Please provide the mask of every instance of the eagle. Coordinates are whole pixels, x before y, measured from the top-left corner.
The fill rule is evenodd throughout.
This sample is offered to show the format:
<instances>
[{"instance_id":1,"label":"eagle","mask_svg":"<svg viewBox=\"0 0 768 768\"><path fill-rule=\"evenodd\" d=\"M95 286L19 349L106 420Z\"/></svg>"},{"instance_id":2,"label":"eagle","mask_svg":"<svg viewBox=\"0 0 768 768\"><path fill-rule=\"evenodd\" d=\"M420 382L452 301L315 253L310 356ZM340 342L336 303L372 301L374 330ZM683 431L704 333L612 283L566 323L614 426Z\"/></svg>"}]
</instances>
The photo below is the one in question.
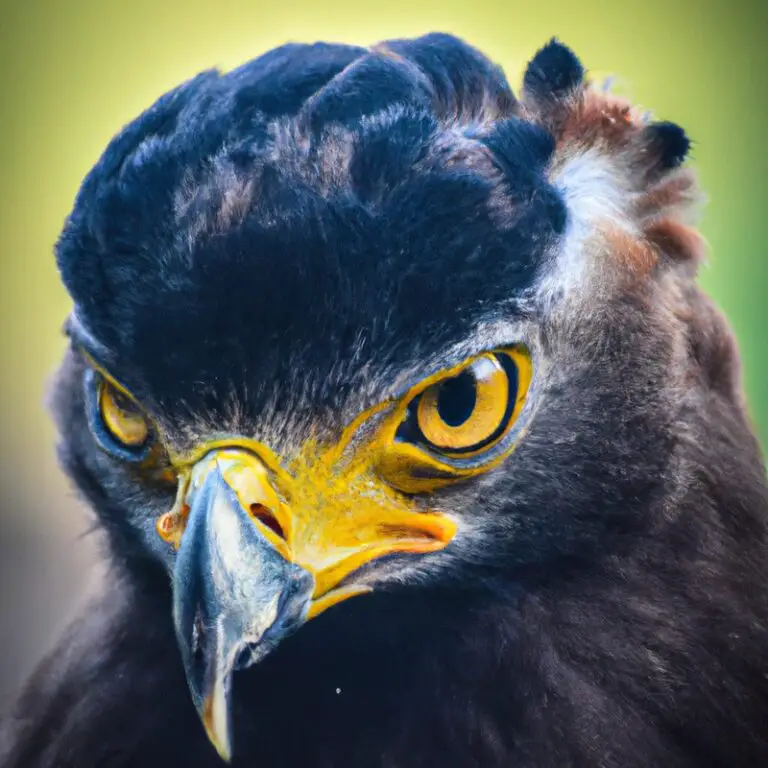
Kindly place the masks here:
<instances>
[{"instance_id":1,"label":"eagle","mask_svg":"<svg viewBox=\"0 0 768 768\"><path fill-rule=\"evenodd\" d=\"M83 182L56 246L57 265L74 306L64 325L69 342L52 394L62 463L104 532L106 569L98 591L25 684L5 725L1 763L5 768L210 767L230 763L243 768L650 768L747 768L768 765L768 495L765 465L747 414L737 347L725 318L695 283L705 246L695 224L702 196L687 160L691 143L682 127L652 117L589 78L574 52L554 38L530 60L516 96L499 66L451 34L433 34L363 47L326 43L282 45L229 72L205 71L164 95L115 137Z\"/></svg>"}]
</instances>

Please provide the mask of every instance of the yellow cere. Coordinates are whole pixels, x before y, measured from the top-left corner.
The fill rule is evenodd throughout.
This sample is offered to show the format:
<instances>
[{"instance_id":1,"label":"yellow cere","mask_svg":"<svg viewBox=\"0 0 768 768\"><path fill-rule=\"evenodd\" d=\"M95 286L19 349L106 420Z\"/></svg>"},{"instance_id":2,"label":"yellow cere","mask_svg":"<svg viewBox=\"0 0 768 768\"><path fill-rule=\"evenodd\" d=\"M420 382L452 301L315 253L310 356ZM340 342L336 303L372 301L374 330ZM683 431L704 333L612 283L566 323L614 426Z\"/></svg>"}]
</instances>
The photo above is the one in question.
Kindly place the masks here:
<instances>
[{"instance_id":1,"label":"yellow cere","mask_svg":"<svg viewBox=\"0 0 768 768\"><path fill-rule=\"evenodd\" d=\"M305 442L294 457L280 459L265 445L246 438L222 439L200 447L192 456L172 458L180 479L175 507L158 521L158 533L176 548L180 545L189 508L188 497L213 468L217 468L257 527L284 557L311 572L316 580L310 618L342 600L370 589L347 579L362 566L382 556L398 552L425 553L443 550L457 534L457 524L448 510L429 509L428 498L416 499L411 493L426 492L485 471L503 459L503 454L488 462L475 461L471 468L454 466L414 444L396 439L396 434L415 398L432 386L470 368L478 384L473 418L478 420L464 439L475 443L498 431L502 420L514 421L522 408L531 378L531 363L527 351L517 348L499 353L513 355L518 377L517 400L508 408L510 389L507 373L492 355L483 355L425 380L399 400L385 402L359 415L333 445L312 438Z\"/></svg>"},{"instance_id":2,"label":"yellow cere","mask_svg":"<svg viewBox=\"0 0 768 768\"><path fill-rule=\"evenodd\" d=\"M121 443L129 447L139 447L144 444L149 434L149 427L147 421L134 401L130 399L128 395L120 391L112 384L103 379L99 386L99 409L104 424L110 433Z\"/></svg>"}]
</instances>

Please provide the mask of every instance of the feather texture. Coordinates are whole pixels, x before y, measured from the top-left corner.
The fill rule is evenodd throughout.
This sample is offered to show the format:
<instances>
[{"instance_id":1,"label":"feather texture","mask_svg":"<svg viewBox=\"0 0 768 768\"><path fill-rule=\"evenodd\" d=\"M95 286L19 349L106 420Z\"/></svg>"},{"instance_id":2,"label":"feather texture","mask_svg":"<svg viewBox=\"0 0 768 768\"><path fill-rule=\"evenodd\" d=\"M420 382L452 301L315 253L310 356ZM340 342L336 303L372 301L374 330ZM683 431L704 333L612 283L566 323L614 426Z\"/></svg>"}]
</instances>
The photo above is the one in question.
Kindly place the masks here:
<instances>
[{"instance_id":1,"label":"feather texture","mask_svg":"<svg viewBox=\"0 0 768 768\"><path fill-rule=\"evenodd\" d=\"M628 104L591 86L576 55L554 40L533 57L518 101L499 69L467 44L444 34L364 48L320 44L283 46L228 74L205 72L164 97L117 136L84 183L56 250L62 277L76 304L75 320L180 451L220 432L249 435L288 457L309 434L335 435L355 416L416 375L501 343L526 341L536 360L535 415L514 454L482 478L437 492L433 502L465 519L465 537L426 564L320 616L235 680L235 766L488 767L744 768L768 764L768 496L765 469L742 399L737 348L725 320L694 284L702 243L691 222L699 197L691 171L680 167L690 146L683 130L669 123L649 123ZM152 548L155 520L173 504L173 493L96 449L84 415L83 359L72 349L60 373L55 400L63 465L101 519L112 569L102 596L75 623L34 676L5 727L2 766L20 768L219 765L189 700L173 632L169 586Z\"/></svg>"}]
</instances>

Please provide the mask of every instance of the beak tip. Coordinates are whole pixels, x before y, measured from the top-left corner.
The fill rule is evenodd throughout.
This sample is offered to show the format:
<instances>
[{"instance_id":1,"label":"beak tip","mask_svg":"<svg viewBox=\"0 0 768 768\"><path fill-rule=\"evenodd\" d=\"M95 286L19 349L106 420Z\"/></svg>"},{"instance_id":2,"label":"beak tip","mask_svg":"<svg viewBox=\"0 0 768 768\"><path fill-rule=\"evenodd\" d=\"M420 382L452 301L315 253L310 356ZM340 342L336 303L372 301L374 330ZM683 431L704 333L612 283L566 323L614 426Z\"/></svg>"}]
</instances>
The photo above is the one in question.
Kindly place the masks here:
<instances>
[{"instance_id":1,"label":"beak tip","mask_svg":"<svg viewBox=\"0 0 768 768\"><path fill-rule=\"evenodd\" d=\"M218 741L210 732L208 736L217 753L222 761L228 764L231 762L232 756L231 744Z\"/></svg>"},{"instance_id":2,"label":"beak tip","mask_svg":"<svg viewBox=\"0 0 768 768\"><path fill-rule=\"evenodd\" d=\"M218 701L215 693L205 698L202 708L201 717L206 734L210 742L222 760L228 764L232 758L232 747L229 705L228 701Z\"/></svg>"}]
</instances>

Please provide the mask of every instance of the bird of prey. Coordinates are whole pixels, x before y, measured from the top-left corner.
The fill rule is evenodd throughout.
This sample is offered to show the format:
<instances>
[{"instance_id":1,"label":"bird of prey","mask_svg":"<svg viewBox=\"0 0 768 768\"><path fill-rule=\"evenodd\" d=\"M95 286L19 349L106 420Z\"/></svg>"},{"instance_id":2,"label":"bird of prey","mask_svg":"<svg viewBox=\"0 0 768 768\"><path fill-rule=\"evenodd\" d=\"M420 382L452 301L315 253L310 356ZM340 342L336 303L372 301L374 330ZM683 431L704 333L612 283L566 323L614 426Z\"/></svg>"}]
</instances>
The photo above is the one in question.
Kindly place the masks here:
<instances>
[{"instance_id":1,"label":"bird of prey","mask_svg":"<svg viewBox=\"0 0 768 768\"><path fill-rule=\"evenodd\" d=\"M117 135L83 183L55 251L74 308L65 327L71 343L54 388L62 464L99 518L110 566L100 591L30 679L6 725L3 767L235 766L262 768L567 768L747 768L768 765L768 495L764 463L747 417L735 344L726 321L695 284L704 246L694 224L700 194L686 159L690 143L680 126L652 120L621 98L592 83L574 53L554 39L531 59L516 97L498 66L455 36L435 34L366 47L286 44L228 73L208 70L168 93Z\"/></svg>"}]
</instances>

